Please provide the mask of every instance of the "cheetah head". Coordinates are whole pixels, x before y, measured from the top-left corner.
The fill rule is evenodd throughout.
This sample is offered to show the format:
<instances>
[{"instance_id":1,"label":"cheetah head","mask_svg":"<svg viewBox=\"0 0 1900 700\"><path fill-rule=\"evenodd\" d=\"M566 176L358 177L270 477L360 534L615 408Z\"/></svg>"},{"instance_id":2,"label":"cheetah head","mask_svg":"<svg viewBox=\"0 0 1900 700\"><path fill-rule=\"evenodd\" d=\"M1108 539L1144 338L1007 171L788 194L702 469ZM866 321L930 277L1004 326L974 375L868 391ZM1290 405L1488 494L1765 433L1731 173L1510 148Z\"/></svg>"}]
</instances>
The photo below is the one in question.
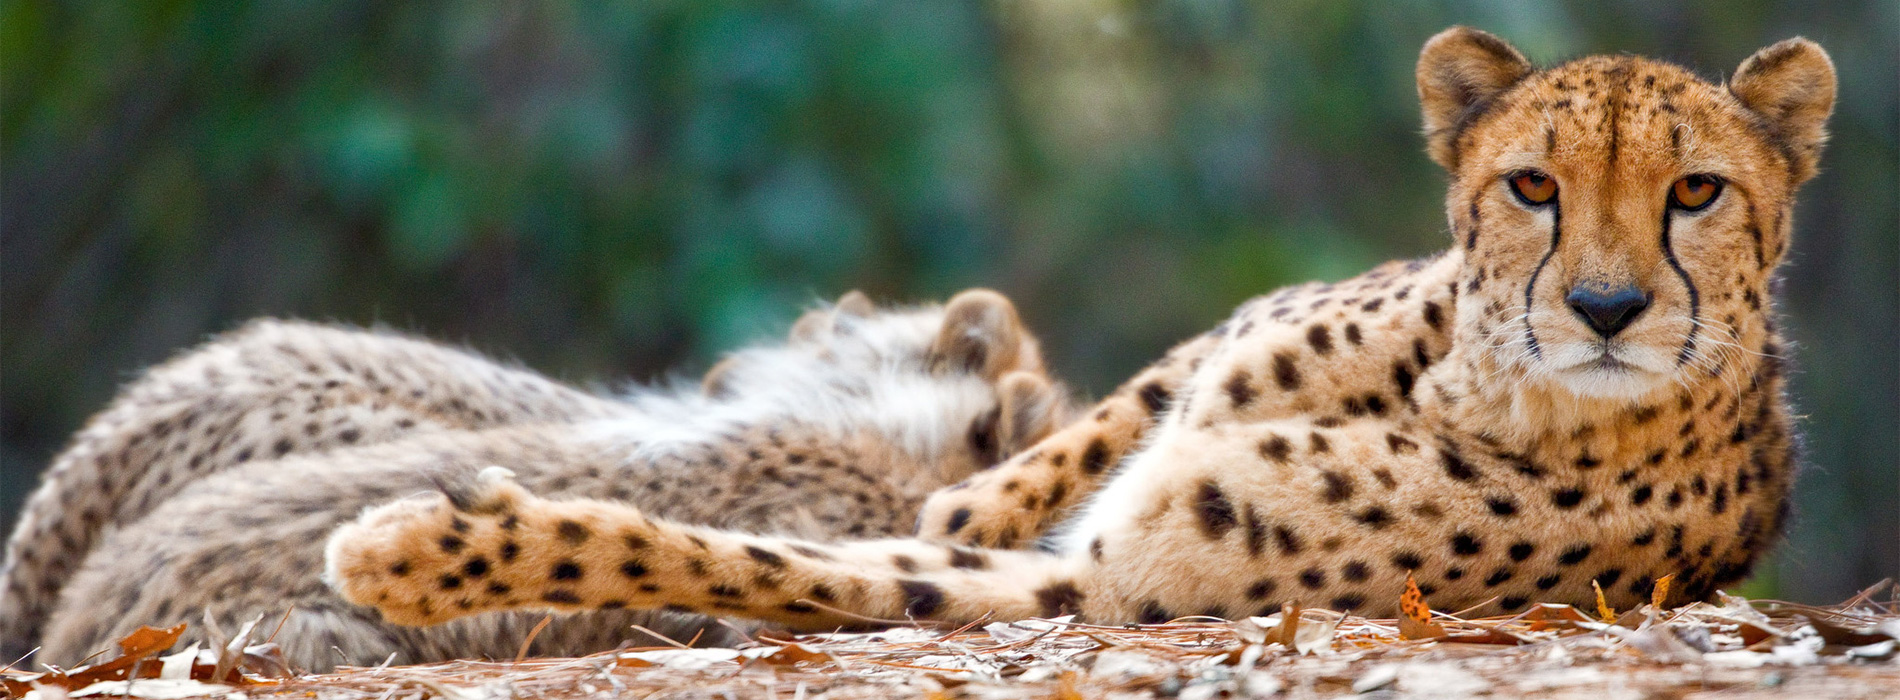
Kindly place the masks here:
<instances>
[{"instance_id":1,"label":"cheetah head","mask_svg":"<svg viewBox=\"0 0 1900 700\"><path fill-rule=\"evenodd\" d=\"M736 405L781 402L801 419L820 422L844 431L867 428L876 436L936 466L936 477L949 484L997 463L1041 440L1065 422L1073 411L1066 389L1046 372L1037 339L1024 327L1012 302L997 292L975 288L958 294L943 305L878 308L862 292L849 292L833 304L806 312L793 326L786 346L753 348L732 354L713 368L701 383L706 395Z\"/></svg>"},{"instance_id":2,"label":"cheetah head","mask_svg":"<svg viewBox=\"0 0 1900 700\"><path fill-rule=\"evenodd\" d=\"M1447 211L1465 263L1459 282L1458 327L1464 345L1478 347L1495 367L1517 369L1516 377L1574 396L1629 401L1713 375L1746 376L1772 334L1767 286L1788 244L1793 190L1814 174L1836 88L1832 64L1820 46L1799 37L1767 47L1745 60L1726 85L1710 83L1675 65L1633 56L1594 56L1540 71L1501 39L1477 30L1455 27L1431 39L1421 53L1417 77L1431 157L1452 174Z\"/></svg>"}]
</instances>

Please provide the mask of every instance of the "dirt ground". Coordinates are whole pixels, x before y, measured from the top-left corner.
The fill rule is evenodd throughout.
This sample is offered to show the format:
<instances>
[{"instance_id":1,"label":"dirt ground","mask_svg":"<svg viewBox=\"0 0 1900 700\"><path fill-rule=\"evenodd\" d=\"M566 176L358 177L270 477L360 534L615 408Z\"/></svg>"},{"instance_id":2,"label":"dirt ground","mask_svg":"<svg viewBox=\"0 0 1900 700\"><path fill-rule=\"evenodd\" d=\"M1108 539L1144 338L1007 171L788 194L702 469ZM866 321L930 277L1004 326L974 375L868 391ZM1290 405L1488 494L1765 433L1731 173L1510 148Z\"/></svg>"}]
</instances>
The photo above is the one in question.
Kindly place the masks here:
<instances>
[{"instance_id":1,"label":"dirt ground","mask_svg":"<svg viewBox=\"0 0 1900 700\"><path fill-rule=\"evenodd\" d=\"M345 669L326 675L288 674L274 662L272 643L252 643L245 631L228 648L161 655L182 627L128 639L120 658L61 673L5 673L7 692L37 700L119 695L150 698L214 697L386 700L513 698L998 698L1320 698L1359 695L1384 698L1536 697L1541 698L1900 698L1900 588L1885 582L1838 606L1812 606L1729 597L1676 610L1586 611L1558 605L1535 606L1515 616L1473 619L1431 612L1409 599L1407 619L1367 619L1328 611L1290 609L1270 617L1230 621L1188 617L1165 625L1109 627L1080 624L1066 619L982 623L956 628L905 627L867 633L801 635L761 632L747 648L633 648L580 658L453 662L428 665Z\"/></svg>"}]
</instances>

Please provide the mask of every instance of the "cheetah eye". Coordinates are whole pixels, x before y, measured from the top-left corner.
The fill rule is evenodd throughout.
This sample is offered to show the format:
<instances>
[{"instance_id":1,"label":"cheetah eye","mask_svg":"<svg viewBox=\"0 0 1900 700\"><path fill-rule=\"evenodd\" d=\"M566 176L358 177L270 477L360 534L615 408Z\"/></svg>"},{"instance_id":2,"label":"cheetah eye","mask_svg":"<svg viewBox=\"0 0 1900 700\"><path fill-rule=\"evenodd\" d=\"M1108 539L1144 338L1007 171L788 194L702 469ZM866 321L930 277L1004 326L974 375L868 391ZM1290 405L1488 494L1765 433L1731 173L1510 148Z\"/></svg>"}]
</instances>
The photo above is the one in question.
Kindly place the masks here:
<instances>
[{"instance_id":1,"label":"cheetah eye","mask_svg":"<svg viewBox=\"0 0 1900 700\"><path fill-rule=\"evenodd\" d=\"M1511 188L1516 197L1526 205L1535 207L1551 203L1555 200L1558 188L1554 179L1544 173L1536 171L1520 171L1509 176Z\"/></svg>"},{"instance_id":2,"label":"cheetah eye","mask_svg":"<svg viewBox=\"0 0 1900 700\"><path fill-rule=\"evenodd\" d=\"M1686 211L1699 211L1710 205L1719 195L1723 187L1723 181L1716 176L1698 174L1681 178L1674 183L1670 192L1670 206Z\"/></svg>"}]
</instances>

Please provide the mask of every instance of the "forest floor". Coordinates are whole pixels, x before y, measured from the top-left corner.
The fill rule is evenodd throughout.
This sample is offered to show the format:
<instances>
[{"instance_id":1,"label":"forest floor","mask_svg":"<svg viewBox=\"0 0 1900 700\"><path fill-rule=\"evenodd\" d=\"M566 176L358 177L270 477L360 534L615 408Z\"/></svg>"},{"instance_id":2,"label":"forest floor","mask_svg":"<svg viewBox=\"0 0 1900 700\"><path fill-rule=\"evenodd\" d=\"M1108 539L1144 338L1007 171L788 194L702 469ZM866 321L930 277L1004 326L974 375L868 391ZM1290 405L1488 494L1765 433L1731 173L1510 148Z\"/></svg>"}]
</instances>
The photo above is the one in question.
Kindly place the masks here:
<instances>
[{"instance_id":1,"label":"forest floor","mask_svg":"<svg viewBox=\"0 0 1900 700\"><path fill-rule=\"evenodd\" d=\"M1540 697L1609 700L1624 698L1900 698L1900 586L1884 582L1839 605L1819 606L1732 597L1669 611L1648 606L1622 613L1541 604L1514 616L1469 619L1427 609L1413 591L1402 599L1406 618L1371 619L1311 608L1234 621L1188 617L1163 625L1093 626L1064 619L977 623L958 628L901 627L877 632L805 635L759 632L745 649L644 647L581 657L340 669L323 675L275 673L274 646L240 641L222 650L191 650L161 658L183 627L128 637L122 657L61 673L4 673L8 694L40 700L101 696L348 700L631 697L818 700L833 698L1317 698L1359 695L1386 698Z\"/></svg>"}]
</instances>

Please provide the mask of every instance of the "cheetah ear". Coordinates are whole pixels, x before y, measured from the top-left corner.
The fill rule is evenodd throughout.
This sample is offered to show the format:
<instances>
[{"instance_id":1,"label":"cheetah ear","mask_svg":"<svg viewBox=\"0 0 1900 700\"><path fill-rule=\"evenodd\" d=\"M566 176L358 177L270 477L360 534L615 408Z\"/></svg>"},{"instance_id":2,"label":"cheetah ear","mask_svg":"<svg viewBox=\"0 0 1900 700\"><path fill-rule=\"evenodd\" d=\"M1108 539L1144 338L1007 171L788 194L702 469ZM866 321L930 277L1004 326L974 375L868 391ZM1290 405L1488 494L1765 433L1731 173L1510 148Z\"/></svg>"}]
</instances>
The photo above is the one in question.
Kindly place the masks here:
<instances>
[{"instance_id":1,"label":"cheetah ear","mask_svg":"<svg viewBox=\"0 0 1900 700\"><path fill-rule=\"evenodd\" d=\"M1792 156L1791 177L1796 184L1814 176L1821 148L1827 137L1825 123L1835 104L1837 83L1833 65L1827 53L1818 44L1797 36L1762 49L1742 62L1731 79L1728 89L1744 106L1763 117Z\"/></svg>"},{"instance_id":2,"label":"cheetah ear","mask_svg":"<svg viewBox=\"0 0 1900 700\"><path fill-rule=\"evenodd\" d=\"M1067 407L1062 388L1038 373L1026 371L1011 371L1003 376L998 385L999 403L998 440L1005 454L1014 454L1035 444L1059 428Z\"/></svg>"},{"instance_id":3,"label":"cheetah ear","mask_svg":"<svg viewBox=\"0 0 1900 700\"><path fill-rule=\"evenodd\" d=\"M792 345L806 345L819 343L832 328L833 320L831 312L825 309L813 309L802 314L789 330L788 339Z\"/></svg>"},{"instance_id":4,"label":"cheetah ear","mask_svg":"<svg viewBox=\"0 0 1900 700\"><path fill-rule=\"evenodd\" d=\"M711 398L726 398L730 393L731 389L728 381L728 376L732 367L736 365L736 357L727 357L714 365L704 376L701 383L702 393Z\"/></svg>"},{"instance_id":5,"label":"cheetah ear","mask_svg":"<svg viewBox=\"0 0 1900 700\"><path fill-rule=\"evenodd\" d=\"M1533 67L1517 50L1498 37L1476 29L1458 26L1446 30L1429 39L1422 50L1415 70L1430 158L1448 170L1455 170L1458 159L1456 140L1459 132L1488 107L1493 99L1533 72Z\"/></svg>"},{"instance_id":6,"label":"cheetah ear","mask_svg":"<svg viewBox=\"0 0 1900 700\"><path fill-rule=\"evenodd\" d=\"M867 295L860 291L854 289L843 294L833 307L838 314L844 316L869 317L875 313L875 305Z\"/></svg>"},{"instance_id":7,"label":"cheetah ear","mask_svg":"<svg viewBox=\"0 0 1900 700\"><path fill-rule=\"evenodd\" d=\"M1015 368L1025 335L1013 304L1002 294L986 289L972 289L957 294L945 306L942 327L930 347L928 355L931 368L967 371L994 380L1010 369Z\"/></svg>"}]
</instances>

